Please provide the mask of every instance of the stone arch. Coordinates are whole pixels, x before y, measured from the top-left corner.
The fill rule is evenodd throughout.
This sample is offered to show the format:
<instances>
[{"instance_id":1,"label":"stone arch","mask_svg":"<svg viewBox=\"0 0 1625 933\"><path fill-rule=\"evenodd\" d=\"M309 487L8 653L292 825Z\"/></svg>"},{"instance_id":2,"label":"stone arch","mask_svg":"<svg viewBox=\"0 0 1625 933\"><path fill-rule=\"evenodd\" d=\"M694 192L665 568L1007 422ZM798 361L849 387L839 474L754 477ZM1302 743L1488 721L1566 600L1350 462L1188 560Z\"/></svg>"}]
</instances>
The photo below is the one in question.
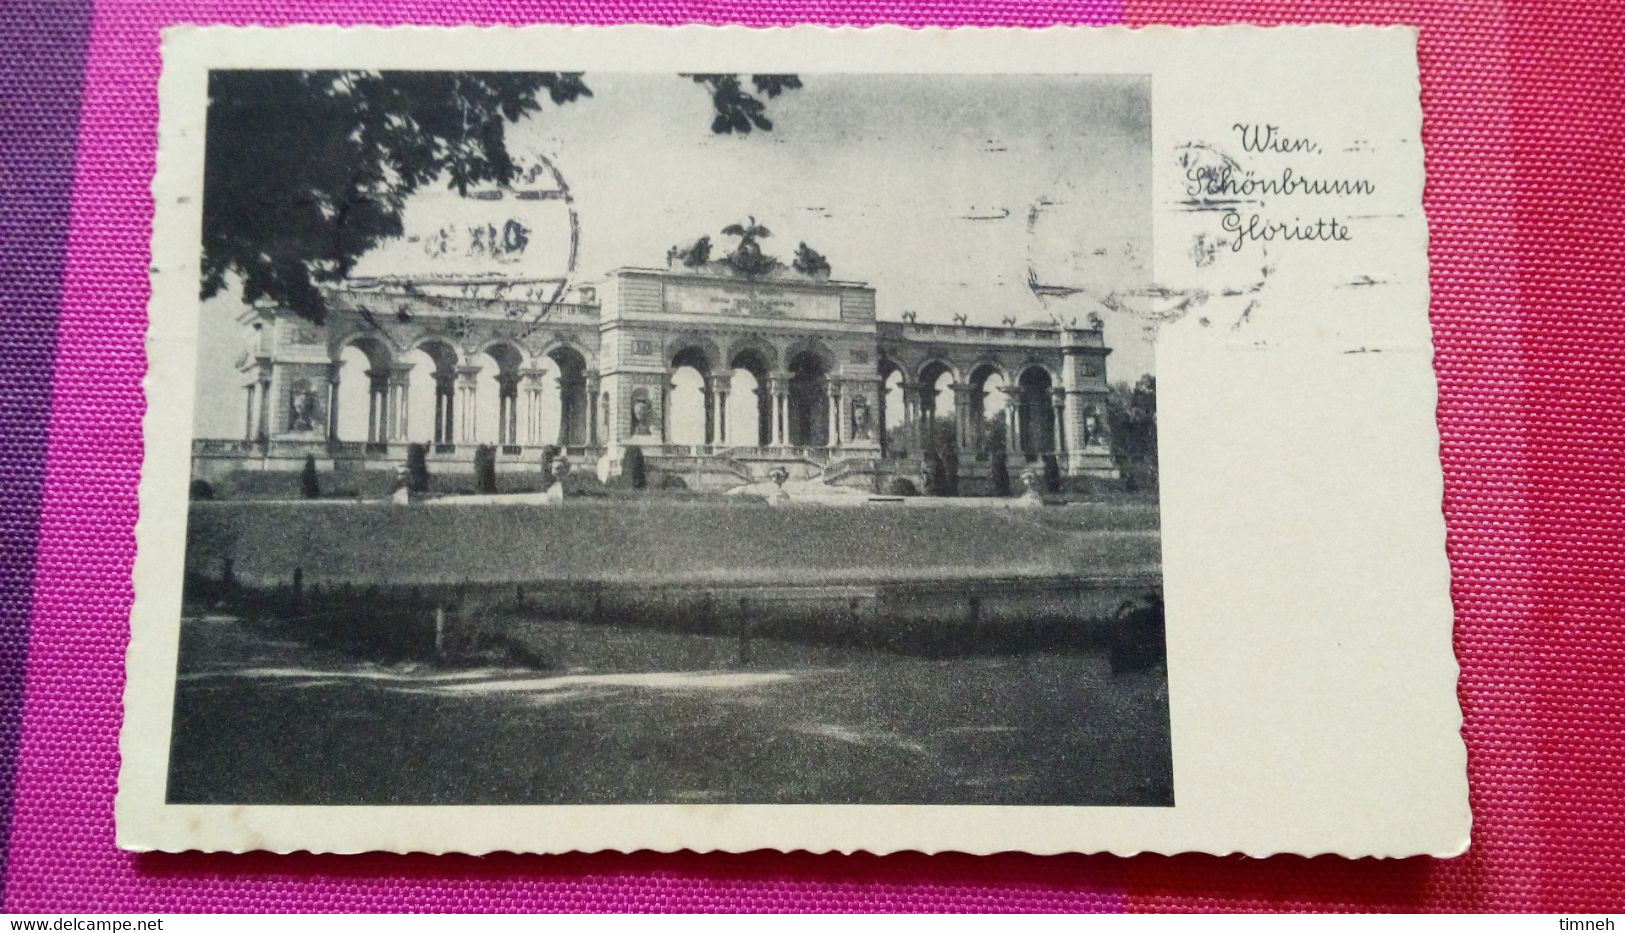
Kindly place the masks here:
<instances>
[{"instance_id":1,"label":"stone arch","mask_svg":"<svg viewBox=\"0 0 1625 933\"><path fill-rule=\"evenodd\" d=\"M405 352L423 351L435 361L437 365L453 370L462 363L463 355L462 350L454 339L448 335L436 333L426 333L409 342L405 348Z\"/></svg>"},{"instance_id":2,"label":"stone arch","mask_svg":"<svg viewBox=\"0 0 1625 933\"><path fill-rule=\"evenodd\" d=\"M740 365L741 358L755 357L753 363L758 364L764 374L771 373L778 369L780 360L778 348L770 341L755 335L744 335L729 343L724 361L729 368L745 368Z\"/></svg>"},{"instance_id":3,"label":"stone arch","mask_svg":"<svg viewBox=\"0 0 1625 933\"><path fill-rule=\"evenodd\" d=\"M562 351L564 355L581 361L584 371L598 372L598 357L593 348L572 340L554 339L541 344L538 350L533 344L529 357L532 366L537 367L545 366L547 361L556 358Z\"/></svg>"},{"instance_id":4,"label":"stone arch","mask_svg":"<svg viewBox=\"0 0 1625 933\"><path fill-rule=\"evenodd\" d=\"M752 335L737 338L728 347L724 366L727 373L726 440L732 446L769 446L772 442L772 419L773 415L772 376L779 368L778 348L765 339ZM746 425L755 426L747 430Z\"/></svg>"},{"instance_id":5,"label":"stone arch","mask_svg":"<svg viewBox=\"0 0 1625 933\"><path fill-rule=\"evenodd\" d=\"M985 355L975 359L965 370L967 381L972 384L983 381L990 375L996 375L1007 381L1009 377L1007 368L996 356Z\"/></svg>"},{"instance_id":6,"label":"stone arch","mask_svg":"<svg viewBox=\"0 0 1625 933\"><path fill-rule=\"evenodd\" d=\"M488 340L478 345L469 359L476 360L481 356L490 356L502 369L517 371L530 366L531 356L527 349L518 341L505 337L496 337Z\"/></svg>"},{"instance_id":7,"label":"stone arch","mask_svg":"<svg viewBox=\"0 0 1625 933\"><path fill-rule=\"evenodd\" d=\"M1053 385L1061 385L1061 375L1058 369L1043 361L1029 359L1015 367L1015 381L1018 385L1031 372L1039 371L1043 373Z\"/></svg>"},{"instance_id":8,"label":"stone arch","mask_svg":"<svg viewBox=\"0 0 1625 933\"><path fill-rule=\"evenodd\" d=\"M703 375L712 372L723 365L723 354L714 340L695 334L677 334L668 339L665 345L664 362L670 372L683 365L694 365ZM677 363L679 357L685 359L684 363Z\"/></svg>"},{"instance_id":9,"label":"stone arch","mask_svg":"<svg viewBox=\"0 0 1625 933\"><path fill-rule=\"evenodd\" d=\"M404 438L405 389L396 375L397 349L384 335L368 330L356 330L334 339L329 346L330 359L333 365L329 391L328 434L330 440L350 440L364 437L367 443L380 444Z\"/></svg>"},{"instance_id":10,"label":"stone arch","mask_svg":"<svg viewBox=\"0 0 1625 933\"><path fill-rule=\"evenodd\" d=\"M714 429L711 377L720 365L716 352L707 355L706 348L692 343L686 343L666 358L669 390L665 395L667 406L664 419L668 438L674 444L699 446L711 443Z\"/></svg>"},{"instance_id":11,"label":"stone arch","mask_svg":"<svg viewBox=\"0 0 1625 933\"><path fill-rule=\"evenodd\" d=\"M453 339L445 335L429 333L409 342L401 356L410 367L406 393L408 440L442 445L455 443L456 382L459 368L463 363L461 350Z\"/></svg>"},{"instance_id":12,"label":"stone arch","mask_svg":"<svg viewBox=\"0 0 1625 933\"><path fill-rule=\"evenodd\" d=\"M816 358L826 374L836 372L838 368L838 361L836 356L823 341L813 337L801 337L791 342L785 349L783 355L785 371L791 371L793 362L797 356Z\"/></svg>"},{"instance_id":13,"label":"stone arch","mask_svg":"<svg viewBox=\"0 0 1625 933\"><path fill-rule=\"evenodd\" d=\"M1056 425L1053 391L1059 384L1047 367L1033 362L1022 367L1017 377L1016 388L1019 394L1017 422L1017 450L1029 460L1035 459L1044 454L1057 452Z\"/></svg>"},{"instance_id":14,"label":"stone arch","mask_svg":"<svg viewBox=\"0 0 1625 933\"><path fill-rule=\"evenodd\" d=\"M821 447L829 445L831 436L830 427L829 380L835 369L836 359L822 343L811 339L795 341L787 350L785 360L788 378L787 440L793 446Z\"/></svg>"},{"instance_id":15,"label":"stone arch","mask_svg":"<svg viewBox=\"0 0 1625 933\"><path fill-rule=\"evenodd\" d=\"M590 372L598 372L598 352L593 344L571 339L575 336L559 332L550 332L545 335L538 335L538 340L526 341L526 348L530 353L531 366L545 366L548 359L562 349L566 349L580 358Z\"/></svg>"},{"instance_id":16,"label":"stone arch","mask_svg":"<svg viewBox=\"0 0 1625 933\"><path fill-rule=\"evenodd\" d=\"M907 444L907 429L910 423L905 387L909 384L910 366L889 354L881 354L876 361L876 370L879 380L877 418L882 456L891 456L902 451Z\"/></svg>"},{"instance_id":17,"label":"stone arch","mask_svg":"<svg viewBox=\"0 0 1625 933\"><path fill-rule=\"evenodd\" d=\"M955 382L959 382L959 370L948 358L938 355L930 355L921 359L916 365L913 372L915 381L923 384L927 381L928 371L931 378L937 378L944 371L953 376Z\"/></svg>"},{"instance_id":18,"label":"stone arch","mask_svg":"<svg viewBox=\"0 0 1625 933\"><path fill-rule=\"evenodd\" d=\"M991 442L1007 443L1002 436L1003 430L1007 430L1006 413L1007 389L1010 385L1006 369L995 357L982 357L967 368L967 384L969 389L965 394L970 410L966 414L967 443L980 457L986 454ZM990 421L996 425L990 429Z\"/></svg>"},{"instance_id":19,"label":"stone arch","mask_svg":"<svg viewBox=\"0 0 1625 933\"><path fill-rule=\"evenodd\" d=\"M951 387L959 382L959 373L950 362L940 357L929 357L916 370L916 382L920 387L922 420L926 420L944 413L953 407L953 393Z\"/></svg>"},{"instance_id":20,"label":"stone arch","mask_svg":"<svg viewBox=\"0 0 1625 933\"><path fill-rule=\"evenodd\" d=\"M370 365L377 367L387 367L393 364L397 349L389 339L377 332L366 330L354 330L349 333L335 338L330 342L329 353L331 362L340 363L345 350L354 347L367 355Z\"/></svg>"},{"instance_id":21,"label":"stone arch","mask_svg":"<svg viewBox=\"0 0 1625 933\"><path fill-rule=\"evenodd\" d=\"M594 441L594 401L590 377L595 371L593 361L588 351L574 343L561 341L547 346L542 354L534 358L531 373L534 407L550 399L557 399L557 433L548 436L546 418L540 413L534 416L530 432L534 443L554 443L562 447L590 445Z\"/></svg>"},{"instance_id":22,"label":"stone arch","mask_svg":"<svg viewBox=\"0 0 1625 933\"><path fill-rule=\"evenodd\" d=\"M476 440L507 447L520 445L519 401L522 373L527 365L527 355L516 342L502 337L479 343L469 357L468 368L479 367L471 373L477 400L474 404L478 421L475 430Z\"/></svg>"}]
</instances>

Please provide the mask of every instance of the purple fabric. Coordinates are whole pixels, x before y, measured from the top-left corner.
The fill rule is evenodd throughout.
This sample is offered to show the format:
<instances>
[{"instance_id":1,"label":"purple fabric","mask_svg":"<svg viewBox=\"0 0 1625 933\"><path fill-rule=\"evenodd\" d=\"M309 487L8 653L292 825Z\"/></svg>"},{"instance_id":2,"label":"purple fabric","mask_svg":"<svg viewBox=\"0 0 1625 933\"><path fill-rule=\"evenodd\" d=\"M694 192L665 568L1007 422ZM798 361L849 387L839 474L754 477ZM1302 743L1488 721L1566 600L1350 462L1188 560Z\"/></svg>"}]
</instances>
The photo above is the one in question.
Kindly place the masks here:
<instances>
[{"instance_id":1,"label":"purple fabric","mask_svg":"<svg viewBox=\"0 0 1625 933\"><path fill-rule=\"evenodd\" d=\"M0 265L0 406L4 412L0 441L0 854L8 850L14 785L19 749L36 546L50 414L52 372L66 248L84 62L90 14L88 3L41 4L20 2L0 4L0 31L9 66L0 69ZM5 874L0 871L0 904L5 902Z\"/></svg>"}]
</instances>

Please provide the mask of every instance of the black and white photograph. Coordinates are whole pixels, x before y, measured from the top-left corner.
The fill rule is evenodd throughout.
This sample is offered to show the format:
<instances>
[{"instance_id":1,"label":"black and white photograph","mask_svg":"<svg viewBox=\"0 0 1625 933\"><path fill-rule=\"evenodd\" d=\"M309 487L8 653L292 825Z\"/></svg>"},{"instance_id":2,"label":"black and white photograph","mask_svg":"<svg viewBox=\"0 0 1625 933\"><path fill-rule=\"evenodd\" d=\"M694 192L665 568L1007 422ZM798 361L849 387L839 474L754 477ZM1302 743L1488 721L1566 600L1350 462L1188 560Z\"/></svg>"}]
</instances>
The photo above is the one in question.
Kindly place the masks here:
<instances>
[{"instance_id":1,"label":"black and white photograph","mask_svg":"<svg viewBox=\"0 0 1625 933\"><path fill-rule=\"evenodd\" d=\"M175 805L893 804L1171 807L1174 800L1162 586L1154 333L1133 308L1151 282L1151 79L1148 75L748 74L215 69L208 74L198 335L182 607L165 799Z\"/></svg>"}]
</instances>

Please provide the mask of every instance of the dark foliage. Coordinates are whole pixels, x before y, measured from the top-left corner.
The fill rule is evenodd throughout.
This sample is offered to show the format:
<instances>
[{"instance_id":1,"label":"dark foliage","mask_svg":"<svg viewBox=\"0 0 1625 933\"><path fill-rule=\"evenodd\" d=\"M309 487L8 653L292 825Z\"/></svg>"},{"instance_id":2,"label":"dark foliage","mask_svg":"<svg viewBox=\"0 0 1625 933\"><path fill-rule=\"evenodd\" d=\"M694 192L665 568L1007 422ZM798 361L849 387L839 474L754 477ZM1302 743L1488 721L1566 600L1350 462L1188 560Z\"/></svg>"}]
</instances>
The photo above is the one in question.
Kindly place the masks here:
<instances>
[{"instance_id":1,"label":"dark foliage","mask_svg":"<svg viewBox=\"0 0 1625 933\"><path fill-rule=\"evenodd\" d=\"M1107 401L1106 418L1113 456L1124 479L1125 488L1131 491L1158 488L1159 476L1156 420L1157 416L1155 376L1148 374L1143 376L1131 387L1124 382L1111 386Z\"/></svg>"},{"instance_id":2,"label":"dark foliage","mask_svg":"<svg viewBox=\"0 0 1625 933\"><path fill-rule=\"evenodd\" d=\"M490 494L497 492L496 455L496 450L494 446L489 444L481 444L475 449L474 466L477 491L482 494Z\"/></svg>"},{"instance_id":3,"label":"dark foliage","mask_svg":"<svg viewBox=\"0 0 1625 933\"><path fill-rule=\"evenodd\" d=\"M328 309L321 287L344 278L363 254L383 240L402 234L402 209L407 198L422 187L439 182L462 193L478 185L510 183L520 169L507 149L507 127L542 110L544 98L559 106L592 95L579 73L216 70L210 73L205 153L201 292L205 298L218 294L232 277L240 278L246 301L272 300L311 320L322 322ZM794 75L752 75L755 93L745 90L738 75L689 76L712 91L716 134L772 129L764 101L801 85Z\"/></svg>"},{"instance_id":4,"label":"dark foliage","mask_svg":"<svg viewBox=\"0 0 1625 933\"><path fill-rule=\"evenodd\" d=\"M215 490L211 484L203 480L192 480L189 487L189 499L196 501L207 501L215 498Z\"/></svg>"},{"instance_id":5,"label":"dark foliage","mask_svg":"<svg viewBox=\"0 0 1625 933\"><path fill-rule=\"evenodd\" d=\"M926 427L926 437L928 446L927 459L928 465L934 456L936 462L940 463L941 477L936 492L931 491L931 481L928 475L926 495L947 496L959 496L959 455L957 431L953 417L939 417L931 418Z\"/></svg>"},{"instance_id":6,"label":"dark foliage","mask_svg":"<svg viewBox=\"0 0 1625 933\"><path fill-rule=\"evenodd\" d=\"M553 471L553 466L562 450L556 445L547 445L543 447L541 458L541 475L543 489L550 487L554 480Z\"/></svg>"},{"instance_id":7,"label":"dark foliage","mask_svg":"<svg viewBox=\"0 0 1625 933\"><path fill-rule=\"evenodd\" d=\"M383 239L402 234L401 213L405 199L422 186L440 181L461 192L482 183L509 184L518 170L506 147L506 126L543 109L538 97L544 90L555 105L591 95L577 73L377 72L219 70L210 72L204 179L202 289L205 298L220 292L231 272L241 277L245 300L271 299L318 323L328 310L318 286L344 278L360 256Z\"/></svg>"},{"instance_id":8,"label":"dark foliage","mask_svg":"<svg viewBox=\"0 0 1625 933\"><path fill-rule=\"evenodd\" d=\"M413 443L408 446L406 463L407 471L407 488L413 493L423 493L429 490L430 480L427 462L428 445L420 443Z\"/></svg>"},{"instance_id":9,"label":"dark foliage","mask_svg":"<svg viewBox=\"0 0 1625 933\"><path fill-rule=\"evenodd\" d=\"M665 490L686 490L689 488L687 482L681 477L674 474L667 474L662 477L659 488Z\"/></svg>"},{"instance_id":10,"label":"dark foliage","mask_svg":"<svg viewBox=\"0 0 1625 933\"><path fill-rule=\"evenodd\" d=\"M1110 629L1109 659L1113 673L1140 671L1166 667L1166 638L1164 605L1161 593L1149 593L1139 599L1125 602L1116 610Z\"/></svg>"},{"instance_id":11,"label":"dark foliage","mask_svg":"<svg viewBox=\"0 0 1625 933\"><path fill-rule=\"evenodd\" d=\"M715 112L711 128L717 134L733 133L748 134L753 128L765 131L773 129L773 123L766 115L766 106L763 98L772 99L784 92L803 87L799 77L789 74L773 75L767 74L749 76L755 93L744 89L740 74L691 74L685 76L710 91Z\"/></svg>"},{"instance_id":12,"label":"dark foliage","mask_svg":"<svg viewBox=\"0 0 1625 933\"><path fill-rule=\"evenodd\" d=\"M304 499L318 499L322 496L316 463L313 456L307 455L301 477L301 491Z\"/></svg>"},{"instance_id":13,"label":"dark foliage","mask_svg":"<svg viewBox=\"0 0 1625 933\"><path fill-rule=\"evenodd\" d=\"M640 448L633 446L625 449L622 458L622 475L626 477L633 489L644 489L647 485L647 470L644 456Z\"/></svg>"},{"instance_id":14,"label":"dark foliage","mask_svg":"<svg viewBox=\"0 0 1625 933\"><path fill-rule=\"evenodd\" d=\"M924 495L938 497L949 495L947 475L942 455L933 447L926 450L923 457L924 463Z\"/></svg>"},{"instance_id":15,"label":"dark foliage","mask_svg":"<svg viewBox=\"0 0 1625 933\"><path fill-rule=\"evenodd\" d=\"M892 477L886 488L886 494L892 496L911 497L920 495L919 488L910 480L905 477Z\"/></svg>"},{"instance_id":16,"label":"dark foliage","mask_svg":"<svg viewBox=\"0 0 1625 933\"><path fill-rule=\"evenodd\" d=\"M1043 478L1045 493L1054 494L1061 492L1062 480L1057 454L1047 453L1041 456L1043 472Z\"/></svg>"},{"instance_id":17,"label":"dark foliage","mask_svg":"<svg viewBox=\"0 0 1625 933\"><path fill-rule=\"evenodd\" d=\"M1008 453L1001 430L999 434L998 443L991 446L989 451L990 469L990 477L994 496L1006 497L1010 496L1012 491L1012 483L1008 465Z\"/></svg>"}]
</instances>

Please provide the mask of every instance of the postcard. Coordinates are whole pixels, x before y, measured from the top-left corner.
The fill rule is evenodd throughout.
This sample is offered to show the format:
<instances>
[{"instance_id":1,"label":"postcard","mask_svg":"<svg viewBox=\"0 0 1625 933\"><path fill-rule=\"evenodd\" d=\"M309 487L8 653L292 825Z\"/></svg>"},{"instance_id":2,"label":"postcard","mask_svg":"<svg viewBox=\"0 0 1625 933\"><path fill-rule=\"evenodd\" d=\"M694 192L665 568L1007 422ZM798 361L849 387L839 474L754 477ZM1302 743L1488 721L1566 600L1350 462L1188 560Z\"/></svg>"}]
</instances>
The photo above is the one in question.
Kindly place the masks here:
<instances>
[{"instance_id":1,"label":"postcard","mask_svg":"<svg viewBox=\"0 0 1625 933\"><path fill-rule=\"evenodd\" d=\"M1436 432L1416 31L1404 28L1013 29L175 27L164 34L143 472L117 827L128 850L530 852L616 849L1458 855L1470 828Z\"/></svg>"}]
</instances>

